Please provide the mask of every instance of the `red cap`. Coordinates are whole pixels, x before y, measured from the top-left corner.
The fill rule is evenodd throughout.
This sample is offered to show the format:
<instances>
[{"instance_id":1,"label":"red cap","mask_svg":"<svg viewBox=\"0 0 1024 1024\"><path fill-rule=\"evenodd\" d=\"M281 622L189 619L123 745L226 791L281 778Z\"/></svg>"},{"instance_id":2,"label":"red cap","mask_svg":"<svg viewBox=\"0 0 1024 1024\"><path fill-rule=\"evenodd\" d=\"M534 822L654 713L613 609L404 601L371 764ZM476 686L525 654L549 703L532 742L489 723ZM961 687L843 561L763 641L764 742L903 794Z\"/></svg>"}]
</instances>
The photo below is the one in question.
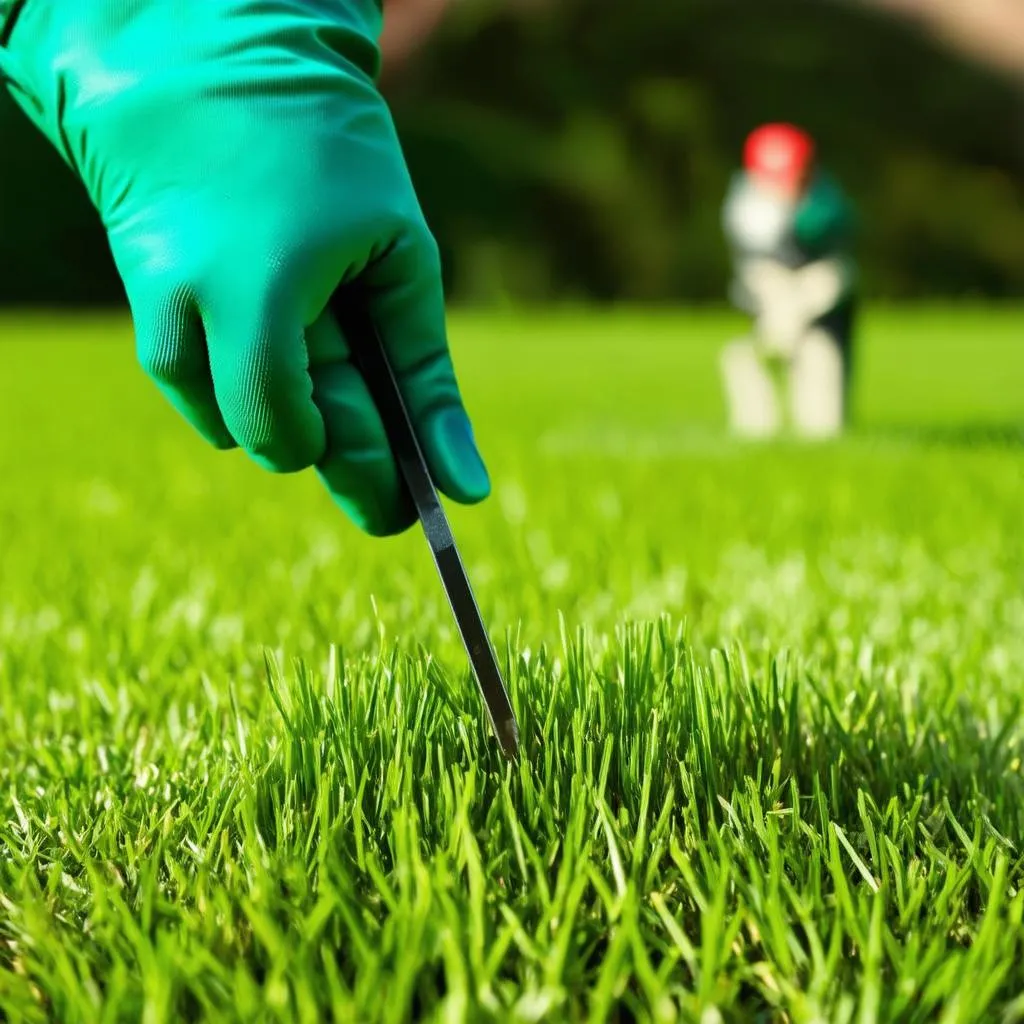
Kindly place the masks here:
<instances>
[{"instance_id":1,"label":"red cap","mask_svg":"<svg viewBox=\"0 0 1024 1024\"><path fill-rule=\"evenodd\" d=\"M751 174L768 179L778 185L791 190L801 186L815 158L815 145L813 139L804 131L790 124L776 123L764 125L754 130L747 139L744 150L744 165Z\"/></svg>"}]
</instances>

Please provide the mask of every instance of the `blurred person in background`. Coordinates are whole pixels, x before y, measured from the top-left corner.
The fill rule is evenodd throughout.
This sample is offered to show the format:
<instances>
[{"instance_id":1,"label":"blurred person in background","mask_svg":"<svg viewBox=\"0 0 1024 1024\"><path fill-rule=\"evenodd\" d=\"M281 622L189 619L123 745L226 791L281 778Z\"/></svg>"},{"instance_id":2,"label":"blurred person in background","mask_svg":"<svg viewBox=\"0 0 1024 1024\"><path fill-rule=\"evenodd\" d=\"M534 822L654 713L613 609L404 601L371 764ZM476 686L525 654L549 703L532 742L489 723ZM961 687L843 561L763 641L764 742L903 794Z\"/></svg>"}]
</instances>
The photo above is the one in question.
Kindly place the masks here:
<instances>
[{"instance_id":1,"label":"blurred person in background","mask_svg":"<svg viewBox=\"0 0 1024 1024\"><path fill-rule=\"evenodd\" d=\"M751 133L745 144L743 169L734 176L723 207L723 224L735 267L729 295L734 305L754 319L751 336L727 345L721 363L731 429L748 438L773 436L783 428L787 410L792 429L806 438L838 435L846 422L856 304L856 268L852 257L853 219L851 204L837 183L817 164L814 140L804 131L789 124L765 124Z\"/></svg>"}]
</instances>

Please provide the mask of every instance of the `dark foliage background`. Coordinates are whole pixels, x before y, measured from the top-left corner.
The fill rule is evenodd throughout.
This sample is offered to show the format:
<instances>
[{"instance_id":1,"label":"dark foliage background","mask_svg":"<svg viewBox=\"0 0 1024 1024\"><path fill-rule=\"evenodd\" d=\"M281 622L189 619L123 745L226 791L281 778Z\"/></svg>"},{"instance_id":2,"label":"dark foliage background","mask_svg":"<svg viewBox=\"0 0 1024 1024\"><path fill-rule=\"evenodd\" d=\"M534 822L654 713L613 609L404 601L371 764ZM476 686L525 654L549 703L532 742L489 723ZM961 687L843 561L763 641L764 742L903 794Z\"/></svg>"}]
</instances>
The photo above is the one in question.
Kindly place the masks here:
<instances>
[{"instance_id":1,"label":"dark foliage background","mask_svg":"<svg viewBox=\"0 0 1024 1024\"><path fill-rule=\"evenodd\" d=\"M458 301L568 300L720 301L728 268L719 229L719 205L746 131L765 119L792 119L815 132L828 165L853 195L861 215L861 251L868 293L885 298L1020 296L1024 279L1024 136L1018 88L887 19L829 0L570 0L513 9L496 0L456 5L444 29L417 61L386 84L424 205L445 253L450 295ZM5 97L0 104L0 303L119 303L123 296L95 215L70 172Z\"/></svg>"}]
</instances>

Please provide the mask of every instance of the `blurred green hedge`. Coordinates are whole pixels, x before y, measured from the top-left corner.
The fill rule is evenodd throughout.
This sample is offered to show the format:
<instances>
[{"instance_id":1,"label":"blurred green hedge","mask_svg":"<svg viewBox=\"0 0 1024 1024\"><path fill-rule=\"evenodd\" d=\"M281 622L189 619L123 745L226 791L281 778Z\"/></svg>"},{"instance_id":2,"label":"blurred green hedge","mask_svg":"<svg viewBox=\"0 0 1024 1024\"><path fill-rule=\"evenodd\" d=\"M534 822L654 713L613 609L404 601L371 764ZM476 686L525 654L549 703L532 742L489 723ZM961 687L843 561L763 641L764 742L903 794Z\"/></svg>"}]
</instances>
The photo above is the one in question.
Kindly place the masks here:
<instances>
[{"instance_id":1,"label":"blurred green hedge","mask_svg":"<svg viewBox=\"0 0 1024 1024\"><path fill-rule=\"evenodd\" d=\"M728 267L719 228L719 205L746 131L765 119L793 119L816 133L826 160L859 203L866 289L877 297L1020 296L1024 279L1024 138L1020 90L889 20L831 0L562 0L511 9L499 0L457 4L440 37L387 88L423 202L444 251L449 291L455 300L721 300ZM95 216L69 172L8 101L0 104L0 302L118 302L122 294Z\"/></svg>"}]
</instances>

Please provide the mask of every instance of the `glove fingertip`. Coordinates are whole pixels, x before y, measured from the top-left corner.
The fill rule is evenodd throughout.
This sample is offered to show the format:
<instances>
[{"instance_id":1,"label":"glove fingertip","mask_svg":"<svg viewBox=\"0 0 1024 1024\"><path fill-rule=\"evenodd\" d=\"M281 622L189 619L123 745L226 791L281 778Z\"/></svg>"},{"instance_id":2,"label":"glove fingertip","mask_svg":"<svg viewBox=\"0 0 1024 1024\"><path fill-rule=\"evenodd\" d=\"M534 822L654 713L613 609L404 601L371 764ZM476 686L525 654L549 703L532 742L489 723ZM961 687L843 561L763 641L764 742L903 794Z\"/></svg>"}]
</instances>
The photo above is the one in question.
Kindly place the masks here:
<instances>
[{"instance_id":1,"label":"glove fingertip","mask_svg":"<svg viewBox=\"0 0 1024 1024\"><path fill-rule=\"evenodd\" d=\"M475 439L469 418L461 406L450 406L431 418L427 427L427 454L441 489L454 500L466 505L479 504L491 494L491 480Z\"/></svg>"}]
</instances>

